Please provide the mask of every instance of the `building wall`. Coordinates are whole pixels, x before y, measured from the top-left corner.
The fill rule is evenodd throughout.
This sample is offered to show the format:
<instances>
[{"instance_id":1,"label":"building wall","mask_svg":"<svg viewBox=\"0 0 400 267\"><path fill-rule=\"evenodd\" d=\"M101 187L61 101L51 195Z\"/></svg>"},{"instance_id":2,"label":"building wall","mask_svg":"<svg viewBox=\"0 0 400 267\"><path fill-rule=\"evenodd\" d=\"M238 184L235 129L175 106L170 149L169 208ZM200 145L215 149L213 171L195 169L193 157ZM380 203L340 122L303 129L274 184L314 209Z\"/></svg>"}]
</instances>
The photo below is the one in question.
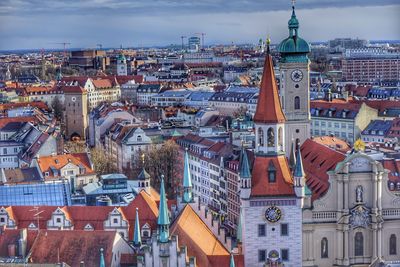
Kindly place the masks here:
<instances>
[{"instance_id":1,"label":"building wall","mask_svg":"<svg viewBox=\"0 0 400 267\"><path fill-rule=\"evenodd\" d=\"M300 201L294 198L292 200L294 205L276 205L282 212L282 217L277 223L271 223L266 220L265 217L266 208L271 205L256 206L249 204L253 202L267 200L279 203L277 199L272 199L259 198L252 200L242 200L242 205L243 219L242 224L243 244L244 257L245 261L245 266L264 267L266 261L259 261L259 250L265 250L267 258L270 250L275 250L279 253L281 253L281 249L288 249L289 253L289 260L283 262L285 267L295 267L302 266L302 215L300 205ZM288 236L281 236L280 227L282 223L288 224L289 228ZM266 225L266 235L262 237L258 237L258 225ZM285 201L289 200L287 197Z\"/></svg>"},{"instance_id":2,"label":"building wall","mask_svg":"<svg viewBox=\"0 0 400 267\"><path fill-rule=\"evenodd\" d=\"M66 136L69 140L73 134L78 134L81 139L86 139L87 135L88 125L88 114L87 97L87 93L85 92L83 93L75 93L77 94L71 93L65 94L65 110L66 132Z\"/></svg>"}]
</instances>

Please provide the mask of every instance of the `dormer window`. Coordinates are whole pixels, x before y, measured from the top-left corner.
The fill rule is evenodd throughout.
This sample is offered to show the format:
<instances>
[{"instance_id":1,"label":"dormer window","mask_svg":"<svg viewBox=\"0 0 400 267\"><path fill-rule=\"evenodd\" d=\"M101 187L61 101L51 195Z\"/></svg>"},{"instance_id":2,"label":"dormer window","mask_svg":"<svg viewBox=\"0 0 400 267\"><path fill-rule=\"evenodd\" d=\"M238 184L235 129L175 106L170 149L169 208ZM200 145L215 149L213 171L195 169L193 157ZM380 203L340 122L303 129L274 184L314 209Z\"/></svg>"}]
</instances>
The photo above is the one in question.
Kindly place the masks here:
<instances>
[{"instance_id":1,"label":"dormer window","mask_svg":"<svg viewBox=\"0 0 400 267\"><path fill-rule=\"evenodd\" d=\"M139 135L137 137L137 142L142 142L142 137L143 136Z\"/></svg>"},{"instance_id":2,"label":"dormer window","mask_svg":"<svg viewBox=\"0 0 400 267\"><path fill-rule=\"evenodd\" d=\"M272 161L270 161L267 171L268 173L268 182L271 183L275 183L276 181L276 169Z\"/></svg>"}]
</instances>

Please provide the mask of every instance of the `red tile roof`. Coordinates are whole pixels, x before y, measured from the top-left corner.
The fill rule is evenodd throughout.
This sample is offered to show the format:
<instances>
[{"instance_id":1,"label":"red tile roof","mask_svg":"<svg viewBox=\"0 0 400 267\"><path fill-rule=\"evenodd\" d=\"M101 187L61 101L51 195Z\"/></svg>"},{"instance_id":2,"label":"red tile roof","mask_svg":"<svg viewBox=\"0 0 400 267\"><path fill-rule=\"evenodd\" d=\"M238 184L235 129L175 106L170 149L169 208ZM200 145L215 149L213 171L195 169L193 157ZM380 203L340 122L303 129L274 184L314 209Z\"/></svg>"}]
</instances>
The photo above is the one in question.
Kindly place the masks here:
<instances>
[{"instance_id":1,"label":"red tile roof","mask_svg":"<svg viewBox=\"0 0 400 267\"><path fill-rule=\"evenodd\" d=\"M292 175L289 168L286 156L280 155L281 156L268 157L260 156L256 156L254 160L252 174L252 184L251 195L252 197L265 196L291 196L295 194L293 187L293 182ZM276 181L271 184L268 180L268 169L270 166L272 163L276 170Z\"/></svg>"},{"instance_id":2,"label":"red tile roof","mask_svg":"<svg viewBox=\"0 0 400 267\"><path fill-rule=\"evenodd\" d=\"M100 260L100 249L104 248L104 257L106 266L111 266L112 261L114 241L117 237L118 233L114 231L91 231L73 230L75 231L61 230L55 231L41 230L34 243L31 249L30 260L31 263L53 263L64 262L71 266L79 266L81 261L85 261L85 266L99 266Z\"/></svg>"},{"instance_id":3,"label":"red tile roof","mask_svg":"<svg viewBox=\"0 0 400 267\"><path fill-rule=\"evenodd\" d=\"M312 139L313 141L325 146L330 147L331 149L339 151L343 153L347 153L346 152L351 150L352 149L350 145L345 141L341 139L335 137L327 136L322 136L318 137L313 137Z\"/></svg>"},{"instance_id":4,"label":"red tile roof","mask_svg":"<svg viewBox=\"0 0 400 267\"><path fill-rule=\"evenodd\" d=\"M396 159L384 159L382 163L384 168L390 171L388 175L389 181L396 183L400 182L400 160Z\"/></svg>"},{"instance_id":5,"label":"red tile roof","mask_svg":"<svg viewBox=\"0 0 400 267\"><path fill-rule=\"evenodd\" d=\"M95 87L98 88L111 88L113 87L112 82L108 79L93 79L92 81Z\"/></svg>"},{"instance_id":6,"label":"red tile roof","mask_svg":"<svg viewBox=\"0 0 400 267\"><path fill-rule=\"evenodd\" d=\"M79 86L63 86L59 89L65 93L85 93L86 91L83 87Z\"/></svg>"},{"instance_id":7,"label":"red tile roof","mask_svg":"<svg viewBox=\"0 0 400 267\"><path fill-rule=\"evenodd\" d=\"M336 150L329 148L329 147L308 138L301 147L301 152L303 161L303 165L306 176L306 183L309 188L312 192L312 200L318 199L321 196L325 194L329 187L329 183L328 181L329 177L327 173L329 171L335 169L337 164L345 159L345 154Z\"/></svg>"},{"instance_id":8,"label":"red tile roof","mask_svg":"<svg viewBox=\"0 0 400 267\"><path fill-rule=\"evenodd\" d=\"M281 107L277 86L274 73L273 66L272 57L269 55L267 55L265 60L263 73L258 101L256 111L253 120L257 123L280 123L285 122L285 117Z\"/></svg>"},{"instance_id":9,"label":"red tile roof","mask_svg":"<svg viewBox=\"0 0 400 267\"><path fill-rule=\"evenodd\" d=\"M12 117L0 118L0 128L2 128L6 125L11 122L33 122L31 123L35 124L39 121L37 117L33 116L29 116L27 117Z\"/></svg>"},{"instance_id":10,"label":"red tile roof","mask_svg":"<svg viewBox=\"0 0 400 267\"><path fill-rule=\"evenodd\" d=\"M0 104L0 112L2 112L12 109L23 107L36 107L43 110L50 110L46 103L39 101L33 101L35 102L30 102L12 103L8 103Z\"/></svg>"}]
</instances>

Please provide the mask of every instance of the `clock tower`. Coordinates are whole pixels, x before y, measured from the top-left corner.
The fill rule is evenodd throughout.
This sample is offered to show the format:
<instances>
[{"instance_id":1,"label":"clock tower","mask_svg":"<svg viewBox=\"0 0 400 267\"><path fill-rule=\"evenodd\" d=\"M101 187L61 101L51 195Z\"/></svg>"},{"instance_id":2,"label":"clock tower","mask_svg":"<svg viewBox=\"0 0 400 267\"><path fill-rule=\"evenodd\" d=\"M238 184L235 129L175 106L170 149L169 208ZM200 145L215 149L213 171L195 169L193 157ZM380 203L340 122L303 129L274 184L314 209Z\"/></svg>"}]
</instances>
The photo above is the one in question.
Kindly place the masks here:
<instances>
[{"instance_id":1,"label":"clock tower","mask_svg":"<svg viewBox=\"0 0 400 267\"><path fill-rule=\"evenodd\" d=\"M242 251L244 255L245 266L263 267L268 266L277 266L296 267L302 265L302 206L303 200L302 189L297 187L304 187L301 183L294 183L292 171L289 167L288 160L285 154L285 126L286 119L281 106L273 67L272 58L269 53L269 46L268 44L259 96L254 119L256 138L256 145L254 161L251 165L243 148L240 160L239 174L241 187L241 229Z\"/></svg>"},{"instance_id":2,"label":"clock tower","mask_svg":"<svg viewBox=\"0 0 400 267\"><path fill-rule=\"evenodd\" d=\"M278 48L281 56L280 63L280 78L281 76L280 91L282 108L286 117L286 135L285 144L288 148L291 144L292 140L295 140L296 147L302 144L306 139L310 137L310 112L309 79L309 60L307 55L310 51L309 44L299 36L298 32L299 28L299 24L295 12L295 8L293 4L291 17L288 22L289 36L281 42Z\"/></svg>"}]
</instances>

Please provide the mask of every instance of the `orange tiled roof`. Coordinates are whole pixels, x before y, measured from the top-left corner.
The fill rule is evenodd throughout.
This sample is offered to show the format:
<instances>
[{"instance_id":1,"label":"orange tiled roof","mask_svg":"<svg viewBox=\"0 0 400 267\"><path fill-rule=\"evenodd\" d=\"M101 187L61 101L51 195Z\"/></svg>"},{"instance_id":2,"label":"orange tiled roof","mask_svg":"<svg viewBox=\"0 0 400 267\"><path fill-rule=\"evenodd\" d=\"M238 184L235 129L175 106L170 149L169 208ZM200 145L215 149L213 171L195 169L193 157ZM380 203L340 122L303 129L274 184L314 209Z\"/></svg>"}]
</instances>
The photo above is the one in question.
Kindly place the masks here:
<instances>
[{"instance_id":1,"label":"orange tiled roof","mask_svg":"<svg viewBox=\"0 0 400 267\"><path fill-rule=\"evenodd\" d=\"M345 141L341 139L335 137L327 136L322 136L318 137L313 137L312 140L322 145L330 147L332 149L337 150L343 153L347 153L346 152L351 150L351 146Z\"/></svg>"},{"instance_id":2,"label":"orange tiled roof","mask_svg":"<svg viewBox=\"0 0 400 267\"><path fill-rule=\"evenodd\" d=\"M41 157L37 160L39 168L42 173L49 172L49 177L54 177L50 167L52 167L59 170L69 163L71 163L78 166L82 165L86 168L85 174L93 174L95 173L91 166L87 153L75 153L71 154L67 154L50 156L45 156Z\"/></svg>"},{"instance_id":3,"label":"orange tiled roof","mask_svg":"<svg viewBox=\"0 0 400 267\"><path fill-rule=\"evenodd\" d=\"M12 103L8 103L0 104L0 112L2 112L11 109L23 107L36 107L40 109L47 110L49 110L49 108L46 104L46 103L39 101L33 101L35 102L30 102Z\"/></svg>"},{"instance_id":4,"label":"orange tiled roof","mask_svg":"<svg viewBox=\"0 0 400 267\"><path fill-rule=\"evenodd\" d=\"M278 91L273 68L272 57L269 55L267 55L265 60L263 73L258 101L255 114L253 120L257 123L280 123L285 122L285 117L281 107Z\"/></svg>"},{"instance_id":5,"label":"orange tiled roof","mask_svg":"<svg viewBox=\"0 0 400 267\"><path fill-rule=\"evenodd\" d=\"M389 174L388 175L389 181L393 182L395 183L400 182L400 160L394 159L384 159L382 163L383 167L388 170L389 170ZM398 173L397 174L397 175L394 174Z\"/></svg>"},{"instance_id":6,"label":"orange tiled roof","mask_svg":"<svg viewBox=\"0 0 400 267\"><path fill-rule=\"evenodd\" d=\"M196 257L196 263L198 267L215 266L224 266L222 265L215 265L210 263L213 256L220 256L228 258L228 263L230 255L229 252L220 242L217 238L195 212L190 205L186 205L171 227L171 234L179 236L179 246L183 245L187 247L188 255Z\"/></svg>"},{"instance_id":7,"label":"orange tiled roof","mask_svg":"<svg viewBox=\"0 0 400 267\"><path fill-rule=\"evenodd\" d=\"M12 117L0 118L0 128L4 127L6 125L11 122L33 122L34 124L38 122L39 121L37 117L33 116L29 116L27 117Z\"/></svg>"},{"instance_id":8,"label":"orange tiled roof","mask_svg":"<svg viewBox=\"0 0 400 267\"><path fill-rule=\"evenodd\" d=\"M93 79L92 81L95 87L98 88L112 88L113 86L110 80L108 79Z\"/></svg>"},{"instance_id":9,"label":"orange tiled roof","mask_svg":"<svg viewBox=\"0 0 400 267\"><path fill-rule=\"evenodd\" d=\"M293 181L291 173L288 165L287 158L283 155L278 156L270 157L257 156L255 157L253 166L252 175L252 183L251 196L290 196L295 194L293 187ZM268 169L271 163L272 163L276 170L276 181L273 183L269 183L268 178Z\"/></svg>"}]
</instances>

